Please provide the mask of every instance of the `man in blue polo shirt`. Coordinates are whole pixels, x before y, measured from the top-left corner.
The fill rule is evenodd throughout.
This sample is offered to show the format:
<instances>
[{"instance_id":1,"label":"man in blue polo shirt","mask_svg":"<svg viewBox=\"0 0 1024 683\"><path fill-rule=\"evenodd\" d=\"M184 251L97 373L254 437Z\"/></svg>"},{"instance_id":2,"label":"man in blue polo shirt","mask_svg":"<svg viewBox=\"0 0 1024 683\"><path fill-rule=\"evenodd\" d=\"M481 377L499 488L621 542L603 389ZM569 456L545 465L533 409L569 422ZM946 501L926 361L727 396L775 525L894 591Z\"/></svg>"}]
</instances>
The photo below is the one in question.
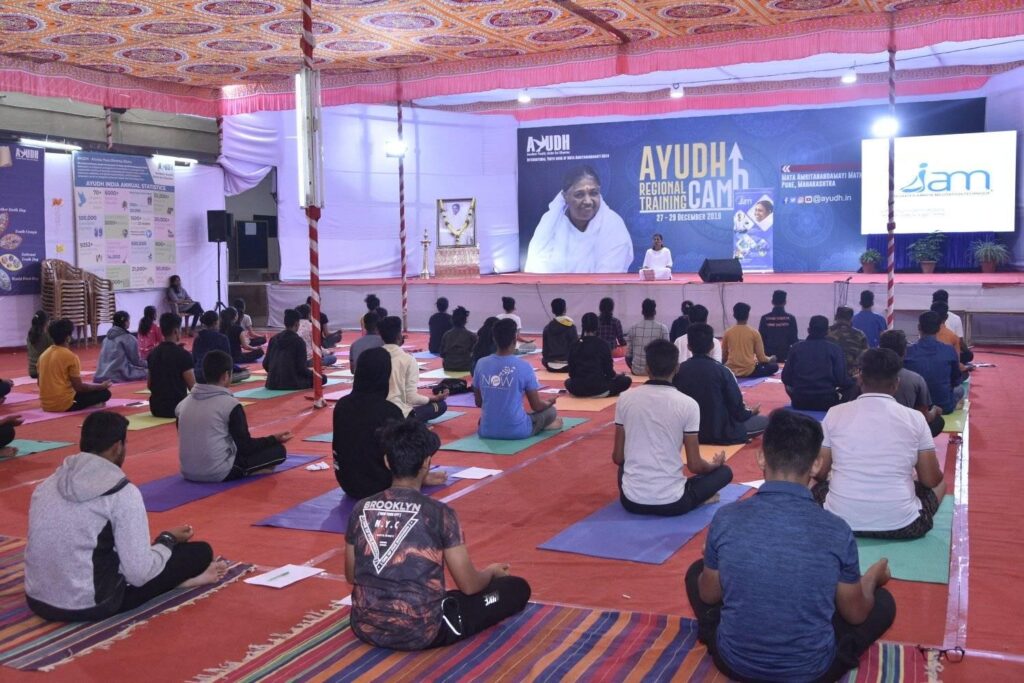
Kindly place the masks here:
<instances>
[{"instance_id":1,"label":"man in blue polo shirt","mask_svg":"<svg viewBox=\"0 0 1024 683\"><path fill-rule=\"evenodd\" d=\"M952 413L964 396L959 357L954 348L936 339L941 325L939 316L930 310L919 316L919 341L908 348L904 360L904 367L922 376L927 384L933 404L939 406L944 414Z\"/></svg>"},{"instance_id":2,"label":"man in blue polo shirt","mask_svg":"<svg viewBox=\"0 0 1024 683\"><path fill-rule=\"evenodd\" d=\"M699 639L706 644L719 671L736 681L834 681L858 664L859 657L889 628L895 617L895 603L890 593L881 587L891 578L885 558L876 563L861 577L857 548L851 529L843 520L816 505L807 486L819 463L823 432L817 421L792 411L775 410L763 436L763 450L757 457L766 479L756 496L721 508L712 522L703 558L692 565L686 575L687 594L699 623Z\"/></svg>"},{"instance_id":3,"label":"man in blue polo shirt","mask_svg":"<svg viewBox=\"0 0 1024 683\"><path fill-rule=\"evenodd\" d=\"M854 328L861 331L867 339L869 348L878 348L880 336L888 327L886 319L872 310L875 302L873 291L865 290L861 292L859 302L862 310L854 315L852 322Z\"/></svg>"}]
</instances>

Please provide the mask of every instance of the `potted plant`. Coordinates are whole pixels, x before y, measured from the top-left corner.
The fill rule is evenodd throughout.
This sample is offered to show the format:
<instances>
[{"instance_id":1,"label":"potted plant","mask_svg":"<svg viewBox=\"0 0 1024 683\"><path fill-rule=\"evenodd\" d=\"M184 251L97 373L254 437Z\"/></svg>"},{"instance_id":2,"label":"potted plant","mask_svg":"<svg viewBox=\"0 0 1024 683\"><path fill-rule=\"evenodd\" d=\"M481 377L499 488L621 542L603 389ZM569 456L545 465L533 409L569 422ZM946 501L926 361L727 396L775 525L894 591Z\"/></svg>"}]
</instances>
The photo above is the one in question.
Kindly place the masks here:
<instances>
[{"instance_id":1,"label":"potted plant","mask_svg":"<svg viewBox=\"0 0 1024 683\"><path fill-rule=\"evenodd\" d=\"M880 252L874 249L867 249L860 255L859 260L862 266L863 273L868 274L878 273L878 267L881 262L882 257Z\"/></svg>"},{"instance_id":2,"label":"potted plant","mask_svg":"<svg viewBox=\"0 0 1024 683\"><path fill-rule=\"evenodd\" d=\"M975 262L979 264L983 273L995 273L998 266L1009 262L1011 258L1011 254L1005 245L999 243L992 240L975 241L971 245L971 249Z\"/></svg>"},{"instance_id":3,"label":"potted plant","mask_svg":"<svg viewBox=\"0 0 1024 683\"><path fill-rule=\"evenodd\" d=\"M909 246L908 251L910 258L921 266L922 273L933 273L937 262L942 258L945 238L944 234L936 231L925 236L919 239Z\"/></svg>"}]
</instances>

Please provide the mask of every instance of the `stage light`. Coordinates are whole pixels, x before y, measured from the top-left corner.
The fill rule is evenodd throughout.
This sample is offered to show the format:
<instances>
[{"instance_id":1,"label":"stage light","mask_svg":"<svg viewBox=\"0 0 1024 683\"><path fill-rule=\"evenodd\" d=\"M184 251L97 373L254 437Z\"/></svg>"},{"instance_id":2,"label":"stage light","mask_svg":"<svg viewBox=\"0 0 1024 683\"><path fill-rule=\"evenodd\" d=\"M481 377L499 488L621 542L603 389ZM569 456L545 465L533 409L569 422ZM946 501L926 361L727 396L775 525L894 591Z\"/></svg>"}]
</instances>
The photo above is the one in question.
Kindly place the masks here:
<instances>
[{"instance_id":1,"label":"stage light","mask_svg":"<svg viewBox=\"0 0 1024 683\"><path fill-rule=\"evenodd\" d=\"M192 166L199 163L196 159L178 157L154 154L152 158L172 163L176 165L185 166Z\"/></svg>"},{"instance_id":2,"label":"stage light","mask_svg":"<svg viewBox=\"0 0 1024 683\"><path fill-rule=\"evenodd\" d=\"M532 98L528 91L524 90L518 94L517 101L521 104L528 104L532 102Z\"/></svg>"},{"instance_id":3,"label":"stage light","mask_svg":"<svg viewBox=\"0 0 1024 683\"><path fill-rule=\"evenodd\" d=\"M403 158L406 154L408 150L408 144L403 140L395 139L384 142L385 155L390 158Z\"/></svg>"},{"instance_id":4,"label":"stage light","mask_svg":"<svg viewBox=\"0 0 1024 683\"><path fill-rule=\"evenodd\" d=\"M897 119L889 116L885 116L876 120L872 127L872 134L876 137L884 138L895 137L899 130L899 123Z\"/></svg>"},{"instance_id":5,"label":"stage light","mask_svg":"<svg viewBox=\"0 0 1024 683\"><path fill-rule=\"evenodd\" d=\"M46 140L40 140L28 138L20 138L20 144L28 146L38 147L60 151L79 151L83 148L77 145L61 142Z\"/></svg>"},{"instance_id":6,"label":"stage light","mask_svg":"<svg viewBox=\"0 0 1024 683\"><path fill-rule=\"evenodd\" d=\"M673 99L682 99L685 95L684 89L678 83L674 83L671 88L669 96Z\"/></svg>"},{"instance_id":7,"label":"stage light","mask_svg":"<svg viewBox=\"0 0 1024 683\"><path fill-rule=\"evenodd\" d=\"M841 77L841 83L848 85L856 83L858 79L857 73L852 69L843 74Z\"/></svg>"}]
</instances>

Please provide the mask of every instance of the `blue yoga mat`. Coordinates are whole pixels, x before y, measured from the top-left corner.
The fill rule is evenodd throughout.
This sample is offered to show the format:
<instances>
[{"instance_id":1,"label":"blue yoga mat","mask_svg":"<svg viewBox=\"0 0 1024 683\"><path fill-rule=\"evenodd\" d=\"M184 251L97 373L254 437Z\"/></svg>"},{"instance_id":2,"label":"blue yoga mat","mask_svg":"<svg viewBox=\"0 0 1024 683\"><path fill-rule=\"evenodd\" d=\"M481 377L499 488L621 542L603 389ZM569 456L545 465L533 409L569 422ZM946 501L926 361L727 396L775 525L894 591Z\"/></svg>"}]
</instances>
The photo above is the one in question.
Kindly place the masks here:
<instances>
[{"instance_id":1,"label":"blue yoga mat","mask_svg":"<svg viewBox=\"0 0 1024 683\"><path fill-rule=\"evenodd\" d=\"M427 360L439 358L439 356L427 351L414 352L416 353L411 354L414 358L422 360Z\"/></svg>"},{"instance_id":2,"label":"blue yoga mat","mask_svg":"<svg viewBox=\"0 0 1024 683\"><path fill-rule=\"evenodd\" d=\"M698 533L709 525L718 509L724 505L736 501L751 488L740 484L731 484L720 490L720 502L701 506L685 515L674 517L663 517L636 515L623 510L620 501L615 501L566 529L538 547L544 549L610 559L625 560L653 564L662 564Z\"/></svg>"},{"instance_id":3,"label":"blue yoga mat","mask_svg":"<svg viewBox=\"0 0 1024 683\"><path fill-rule=\"evenodd\" d=\"M766 381L766 377L758 377L756 378L742 378L737 380L738 386L741 388L750 388L758 385Z\"/></svg>"},{"instance_id":4,"label":"blue yoga mat","mask_svg":"<svg viewBox=\"0 0 1024 683\"><path fill-rule=\"evenodd\" d=\"M254 526L266 526L299 530L318 531L340 534L346 534L348 519L357 501L345 495L339 487L328 492L255 523ZM444 485L424 487L421 491L428 496L452 485L457 481L449 476L448 482ZM453 474L466 468L445 466L437 469Z\"/></svg>"},{"instance_id":5,"label":"blue yoga mat","mask_svg":"<svg viewBox=\"0 0 1024 683\"><path fill-rule=\"evenodd\" d=\"M812 418L819 422L824 420L827 411L820 411L802 410L793 408L792 405L785 405L783 409L804 415Z\"/></svg>"},{"instance_id":6,"label":"blue yoga mat","mask_svg":"<svg viewBox=\"0 0 1024 683\"><path fill-rule=\"evenodd\" d=\"M248 477L227 482L214 482L204 483L187 481L179 474L174 475L140 485L139 488L142 493L146 510L150 512L163 512L261 479L281 472L299 467L320 459L324 456L298 455L289 455L285 462L277 467L273 473Z\"/></svg>"}]
</instances>

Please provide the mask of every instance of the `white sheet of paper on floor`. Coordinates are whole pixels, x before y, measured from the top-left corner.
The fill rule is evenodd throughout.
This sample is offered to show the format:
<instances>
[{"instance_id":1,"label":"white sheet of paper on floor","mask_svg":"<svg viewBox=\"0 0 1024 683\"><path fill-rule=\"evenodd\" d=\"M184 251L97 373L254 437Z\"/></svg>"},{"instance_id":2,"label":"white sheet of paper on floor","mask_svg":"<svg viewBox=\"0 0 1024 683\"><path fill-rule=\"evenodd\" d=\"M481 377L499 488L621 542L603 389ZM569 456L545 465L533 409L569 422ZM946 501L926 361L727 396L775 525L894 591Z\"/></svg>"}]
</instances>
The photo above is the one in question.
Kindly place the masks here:
<instances>
[{"instance_id":1,"label":"white sheet of paper on floor","mask_svg":"<svg viewBox=\"0 0 1024 683\"><path fill-rule=\"evenodd\" d=\"M553 387L542 389L538 393L549 394L560 394L563 390Z\"/></svg>"},{"instance_id":2,"label":"white sheet of paper on floor","mask_svg":"<svg viewBox=\"0 0 1024 683\"><path fill-rule=\"evenodd\" d=\"M746 482L743 482L742 485L757 489L758 489L766 482L762 479L763 480L758 480Z\"/></svg>"},{"instance_id":3,"label":"white sheet of paper on floor","mask_svg":"<svg viewBox=\"0 0 1024 683\"><path fill-rule=\"evenodd\" d=\"M245 579L245 583L276 588L282 588L307 578L323 573L324 569L302 565L296 565L288 564L251 578Z\"/></svg>"},{"instance_id":4,"label":"white sheet of paper on floor","mask_svg":"<svg viewBox=\"0 0 1024 683\"><path fill-rule=\"evenodd\" d=\"M503 471L502 470L496 469L490 469L478 467L471 467L452 474L453 478L470 479L481 479L499 474Z\"/></svg>"},{"instance_id":5,"label":"white sheet of paper on floor","mask_svg":"<svg viewBox=\"0 0 1024 683\"><path fill-rule=\"evenodd\" d=\"M346 596L340 600L335 603L336 605L341 606L352 606L352 594Z\"/></svg>"},{"instance_id":6,"label":"white sheet of paper on floor","mask_svg":"<svg viewBox=\"0 0 1024 683\"><path fill-rule=\"evenodd\" d=\"M325 462L321 461L321 462L311 464L306 466L305 469L309 471L316 471L327 470L331 467Z\"/></svg>"},{"instance_id":7,"label":"white sheet of paper on floor","mask_svg":"<svg viewBox=\"0 0 1024 683\"><path fill-rule=\"evenodd\" d=\"M765 379L766 384L767 383L776 383L780 384L784 382L781 378L769 377Z\"/></svg>"}]
</instances>

